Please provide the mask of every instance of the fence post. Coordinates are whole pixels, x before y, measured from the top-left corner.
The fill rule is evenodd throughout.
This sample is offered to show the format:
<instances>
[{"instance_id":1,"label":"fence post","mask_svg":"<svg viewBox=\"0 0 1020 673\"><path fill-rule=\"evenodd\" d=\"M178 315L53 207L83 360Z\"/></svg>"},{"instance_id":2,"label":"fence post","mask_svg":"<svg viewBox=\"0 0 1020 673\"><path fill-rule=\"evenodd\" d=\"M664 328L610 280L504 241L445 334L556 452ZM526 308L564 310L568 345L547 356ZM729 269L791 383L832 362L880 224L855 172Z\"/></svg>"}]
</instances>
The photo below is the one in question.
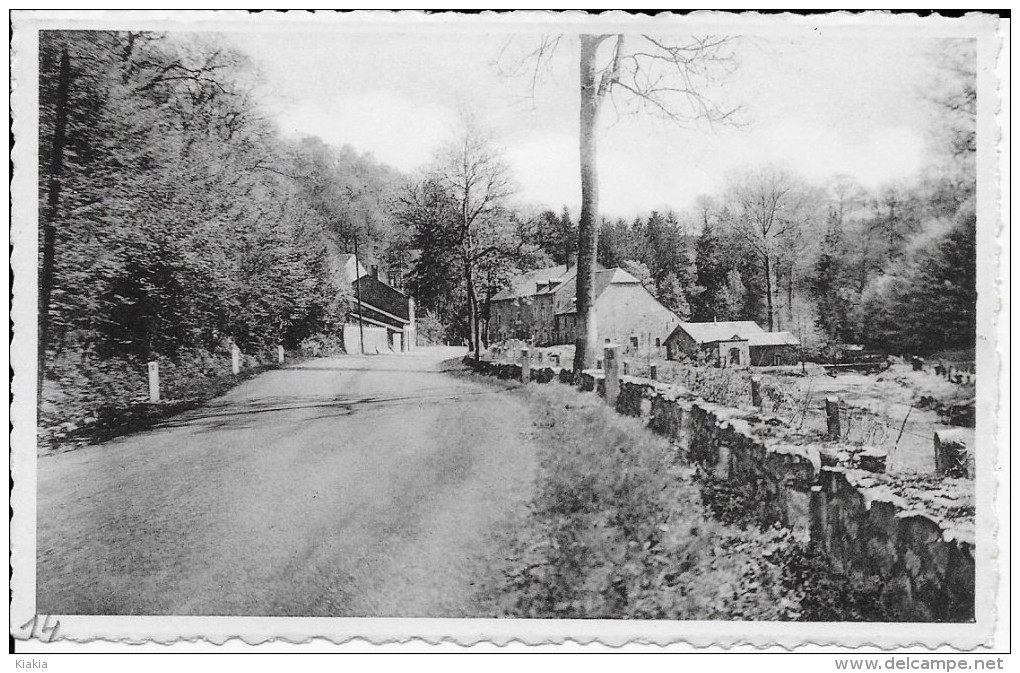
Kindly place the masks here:
<instances>
[{"instance_id":1,"label":"fence post","mask_svg":"<svg viewBox=\"0 0 1020 673\"><path fill-rule=\"evenodd\" d=\"M605 370L605 398L606 402L609 406L614 407L619 394L620 386L619 373L618 346L614 345L609 345L604 348Z\"/></svg>"},{"instance_id":2,"label":"fence post","mask_svg":"<svg viewBox=\"0 0 1020 673\"><path fill-rule=\"evenodd\" d=\"M841 436L839 413L839 398L836 396L828 396L825 401L825 409L827 417L827 439L832 440L839 440Z\"/></svg>"},{"instance_id":3,"label":"fence post","mask_svg":"<svg viewBox=\"0 0 1020 673\"><path fill-rule=\"evenodd\" d=\"M521 380L522 384L528 384L530 381L530 371L529 348L521 348L520 351Z\"/></svg>"},{"instance_id":4,"label":"fence post","mask_svg":"<svg viewBox=\"0 0 1020 673\"><path fill-rule=\"evenodd\" d=\"M155 403L160 401L160 387L159 364L155 361L150 361L148 364L148 376L149 398L150 402Z\"/></svg>"},{"instance_id":5,"label":"fence post","mask_svg":"<svg viewBox=\"0 0 1020 673\"><path fill-rule=\"evenodd\" d=\"M751 393L752 405L757 408L762 408L762 401L760 388L761 380L760 376L752 376L750 380L751 386Z\"/></svg>"},{"instance_id":6,"label":"fence post","mask_svg":"<svg viewBox=\"0 0 1020 673\"><path fill-rule=\"evenodd\" d=\"M285 351L283 345L277 345L277 353L278 363L282 365L285 361Z\"/></svg>"},{"instance_id":7,"label":"fence post","mask_svg":"<svg viewBox=\"0 0 1020 673\"><path fill-rule=\"evenodd\" d=\"M236 344L232 344L232 372L236 375L240 373L240 358L241 354L239 349Z\"/></svg>"}]
</instances>

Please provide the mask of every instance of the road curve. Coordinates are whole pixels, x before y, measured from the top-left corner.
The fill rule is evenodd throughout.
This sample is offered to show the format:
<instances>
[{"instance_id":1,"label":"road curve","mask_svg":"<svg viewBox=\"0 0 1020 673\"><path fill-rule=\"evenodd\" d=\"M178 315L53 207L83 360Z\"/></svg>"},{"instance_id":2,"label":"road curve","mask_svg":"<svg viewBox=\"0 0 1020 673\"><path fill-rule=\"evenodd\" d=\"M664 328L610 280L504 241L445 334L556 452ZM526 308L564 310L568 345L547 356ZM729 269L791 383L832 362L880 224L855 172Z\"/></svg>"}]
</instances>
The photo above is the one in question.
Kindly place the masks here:
<instances>
[{"instance_id":1,"label":"road curve","mask_svg":"<svg viewBox=\"0 0 1020 673\"><path fill-rule=\"evenodd\" d=\"M80 450L38 458L37 599L40 614L368 616L460 617L492 615L484 596L500 575L506 535L531 493L536 450L528 435L527 411L520 402L487 385L443 372L443 361L458 354L451 349L427 349L411 354L320 359L264 373L195 411L175 417L152 430Z\"/></svg>"}]
</instances>

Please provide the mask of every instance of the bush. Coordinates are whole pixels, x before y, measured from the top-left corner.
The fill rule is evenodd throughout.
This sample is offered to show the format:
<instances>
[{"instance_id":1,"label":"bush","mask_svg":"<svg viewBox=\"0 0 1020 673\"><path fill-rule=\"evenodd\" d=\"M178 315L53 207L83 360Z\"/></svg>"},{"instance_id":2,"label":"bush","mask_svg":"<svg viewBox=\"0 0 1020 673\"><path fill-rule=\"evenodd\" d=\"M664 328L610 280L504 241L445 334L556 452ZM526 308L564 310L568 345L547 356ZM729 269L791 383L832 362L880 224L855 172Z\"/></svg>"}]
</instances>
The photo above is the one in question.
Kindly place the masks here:
<instances>
[{"instance_id":1,"label":"bush","mask_svg":"<svg viewBox=\"0 0 1020 673\"><path fill-rule=\"evenodd\" d=\"M643 429L639 422L619 417L602 407L566 410L563 404L543 398L537 408L544 411L553 440L541 456L538 492L531 506L530 525L521 533L507 579L508 614L519 618L755 619L760 620L794 619L799 616L798 596L783 585L783 569L769 559L774 552L790 543L790 532L775 528L765 530L740 528L715 521L703 504L693 471L679 462L667 442Z\"/></svg>"},{"instance_id":2,"label":"bush","mask_svg":"<svg viewBox=\"0 0 1020 673\"><path fill-rule=\"evenodd\" d=\"M224 393L243 379L255 375L276 364L275 350L258 353L242 353L241 375L233 375L229 345L224 344L214 352L202 349L181 350L173 359L159 356L161 402L149 403L147 361L139 357L99 358L90 353L66 351L49 355L37 418L37 436L42 450L106 440L123 433L144 428L161 419Z\"/></svg>"}]
</instances>

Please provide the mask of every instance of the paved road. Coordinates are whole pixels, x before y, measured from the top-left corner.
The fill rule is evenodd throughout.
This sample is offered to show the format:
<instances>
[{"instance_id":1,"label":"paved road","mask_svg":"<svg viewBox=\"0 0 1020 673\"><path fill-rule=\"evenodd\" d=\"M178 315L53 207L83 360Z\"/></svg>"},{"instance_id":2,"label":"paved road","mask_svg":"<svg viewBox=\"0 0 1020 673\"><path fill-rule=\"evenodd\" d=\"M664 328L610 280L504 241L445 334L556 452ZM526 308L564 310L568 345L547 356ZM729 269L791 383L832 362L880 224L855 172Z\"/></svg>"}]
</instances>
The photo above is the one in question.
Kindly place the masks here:
<instances>
[{"instance_id":1,"label":"paved road","mask_svg":"<svg viewBox=\"0 0 1020 673\"><path fill-rule=\"evenodd\" d=\"M401 355L324 359L262 374L203 408L175 418L153 430L92 447L38 459L38 612L54 614L158 614L364 616L484 616L487 604L480 597L499 575L505 537L530 494L535 456L520 403L488 386L442 372L442 361L459 353L448 348Z\"/></svg>"}]
</instances>

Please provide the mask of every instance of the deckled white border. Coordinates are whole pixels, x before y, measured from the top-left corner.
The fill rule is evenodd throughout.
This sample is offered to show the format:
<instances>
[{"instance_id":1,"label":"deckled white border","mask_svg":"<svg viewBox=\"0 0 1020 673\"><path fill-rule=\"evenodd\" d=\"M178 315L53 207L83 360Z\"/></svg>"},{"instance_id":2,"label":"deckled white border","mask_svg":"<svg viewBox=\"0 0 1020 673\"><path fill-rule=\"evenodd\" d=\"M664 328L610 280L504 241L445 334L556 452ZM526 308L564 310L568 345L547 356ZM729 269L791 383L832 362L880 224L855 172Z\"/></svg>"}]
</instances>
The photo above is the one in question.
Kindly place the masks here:
<instances>
[{"instance_id":1,"label":"deckled white border","mask_svg":"<svg viewBox=\"0 0 1020 673\"><path fill-rule=\"evenodd\" d=\"M978 222L978 390L977 587L976 624L837 624L583 620L542 620L220 617L135 617L59 616L61 637L74 641L171 642L202 640L218 644L236 636L249 644L269 641L306 642L316 636L339 644L358 637L375 643L402 642L415 638L430 643L523 643L597 642L614 646L635 642L664 644L677 643L728 648L740 645L795 647L807 644L894 647L949 645L967 650L991 643L996 620L1008 625L1008 614L996 613L998 572L1009 572L1000 562L1008 556L1008 527L995 521L1007 513L1004 504L993 499L1000 484L1008 488L1008 454L1004 457L996 480L995 452L980 449L995 446L1000 433L994 426L1000 395L1000 368L1008 354L997 341L998 284L999 237L1005 198L998 176L1004 165L997 115L1000 83L1008 96L1008 83L997 74L996 61L1002 41L995 18L974 15L961 19L872 13L770 16L705 12L684 16L637 17L619 13L590 16L583 13L524 12L474 15L362 12L350 14L304 13L247 15L243 12L35 12L13 13L12 66L15 176L12 185L13 206L14 336L10 358L15 371L11 468L15 480L11 532L13 569L12 633L35 613L35 459L36 264L37 86L37 30L51 28L220 31L315 31L386 32L408 30L419 32L615 32L660 31L671 21L680 29L754 35L804 35L820 29L847 36L974 37L979 39ZM59 641L39 650L61 649Z\"/></svg>"}]
</instances>

